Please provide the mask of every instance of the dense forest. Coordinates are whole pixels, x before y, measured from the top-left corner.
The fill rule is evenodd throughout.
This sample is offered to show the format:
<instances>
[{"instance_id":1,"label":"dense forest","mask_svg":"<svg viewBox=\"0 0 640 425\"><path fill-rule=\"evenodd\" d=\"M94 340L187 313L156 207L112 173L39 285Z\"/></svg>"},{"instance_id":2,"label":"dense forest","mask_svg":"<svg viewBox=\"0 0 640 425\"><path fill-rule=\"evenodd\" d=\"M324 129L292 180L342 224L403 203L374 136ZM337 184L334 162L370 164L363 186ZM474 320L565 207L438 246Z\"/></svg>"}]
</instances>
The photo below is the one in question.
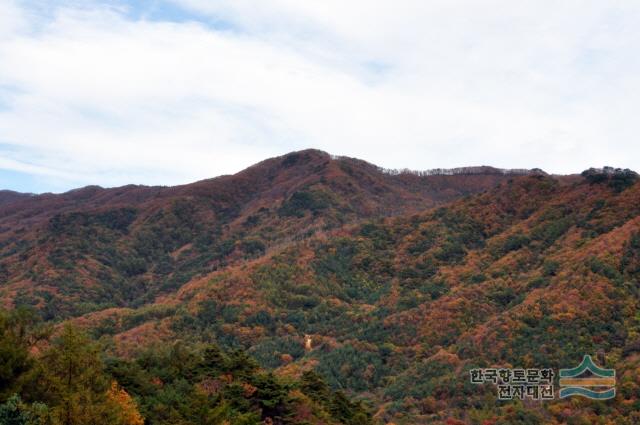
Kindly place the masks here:
<instances>
[{"instance_id":1,"label":"dense forest","mask_svg":"<svg viewBox=\"0 0 640 425\"><path fill-rule=\"evenodd\" d=\"M173 188L128 187L112 189L90 187L60 195L15 196L0 204L0 298L6 310L1 316L0 423L122 423L181 424L308 423L312 424L417 423L475 424L602 423L635 424L640 420L640 186L636 172L607 167L572 176L550 176L538 170L497 171L488 167L471 167L469 172L391 173L356 159L334 158L318 151L304 151L265 161L238 174ZM494 386L470 384L469 370L482 367L563 368L576 366L585 354L598 354L618 374L615 400L498 401Z\"/></svg>"},{"instance_id":2,"label":"dense forest","mask_svg":"<svg viewBox=\"0 0 640 425\"><path fill-rule=\"evenodd\" d=\"M55 331L32 311L21 308L0 314L0 423L4 425L85 424L133 425L154 424L288 424L311 423L372 424L370 416L361 404L352 402L340 391L332 391L324 380L314 371L305 372L298 380L282 378L260 368L257 362L241 350L223 351L216 344L190 345L178 343L160 348L148 349L135 358L127 359L105 356L100 347L78 328L68 325Z\"/></svg>"}]
</instances>

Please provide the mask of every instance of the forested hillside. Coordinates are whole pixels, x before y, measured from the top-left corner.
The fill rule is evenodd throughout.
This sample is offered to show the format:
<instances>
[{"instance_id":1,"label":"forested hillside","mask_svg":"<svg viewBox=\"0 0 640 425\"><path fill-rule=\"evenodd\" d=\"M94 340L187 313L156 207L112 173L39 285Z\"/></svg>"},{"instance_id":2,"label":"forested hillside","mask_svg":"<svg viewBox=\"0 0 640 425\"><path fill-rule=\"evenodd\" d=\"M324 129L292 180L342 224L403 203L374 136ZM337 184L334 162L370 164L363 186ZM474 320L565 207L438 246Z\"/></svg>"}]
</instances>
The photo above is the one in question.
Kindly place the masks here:
<instances>
[{"instance_id":1,"label":"forested hillside","mask_svg":"<svg viewBox=\"0 0 640 425\"><path fill-rule=\"evenodd\" d=\"M240 173L177 187L128 186L110 189L87 187L59 195L29 196L9 193L0 204L0 278L4 283L0 289L0 299L6 305L32 305L44 312L46 319L59 319L113 307L135 307L151 302L159 295L173 292L194 277L235 263L262 256L267 252L320 232L326 232L364 219L419 211L465 195L484 190L509 177L498 170L486 168L472 174L420 176L416 174L386 172L366 162L348 158L333 158L326 153L310 150L264 161Z\"/></svg>"},{"instance_id":2,"label":"forested hillside","mask_svg":"<svg viewBox=\"0 0 640 425\"><path fill-rule=\"evenodd\" d=\"M61 195L45 195L11 200L0 207L0 295L6 309L27 308L35 312L29 332L16 332L9 312L4 325L7 346L25 348L17 357L28 363L0 383L4 411L61 415L68 388L49 398L30 387L38 373L58 383L55 359L81 345L80 357L92 356L99 387L90 390L97 409L123 414L110 400L117 398L148 423L311 423L531 423L638 423L640 401L640 185L635 172L614 169L588 170L581 176L549 176L537 170L504 172L488 168L436 173L389 172L361 161L306 151L268 160L238 174L174 188L129 187L114 189L87 188ZM563 368L576 366L585 354L605 353L606 367L617 369L617 398L604 402L573 398L548 402L498 402L495 387L471 385L468 370L483 367Z\"/></svg>"},{"instance_id":3,"label":"forested hillside","mask_svg":"<svg viewBox=\"0 0 640 425\"><path fill-rule=\"evenodd\" d=\"M215 344L191 345L180 343L167 347L146 350L134 359L122 359L103 355L101 347L73 326L66 326L52 335L52 329L27 310L19 309L0 317L0 357L3 362L0 371L0 393L3 403L0 407L0 424L7 425L48 424L83 425L92 424L117 425L170 424L281 424L285 423L352 424L364 425L372 423L370 415L360 403L353 403L341 391L333 392L318 374L308 371L298 380L280 377L260 369L258 364L242 350L223 351Z\"/></svg>"}]
</instances>

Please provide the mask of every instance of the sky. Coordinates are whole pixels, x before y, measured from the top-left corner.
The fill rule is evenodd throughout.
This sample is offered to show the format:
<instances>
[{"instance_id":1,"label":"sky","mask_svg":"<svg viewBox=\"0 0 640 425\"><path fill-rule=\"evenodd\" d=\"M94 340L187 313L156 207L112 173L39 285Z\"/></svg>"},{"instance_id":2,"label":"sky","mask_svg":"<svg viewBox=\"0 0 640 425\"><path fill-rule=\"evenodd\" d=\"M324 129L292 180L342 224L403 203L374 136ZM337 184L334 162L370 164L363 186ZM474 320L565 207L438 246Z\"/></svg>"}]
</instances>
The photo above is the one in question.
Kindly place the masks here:
<instances>
[{"instance_id":1,"label":"sky","mask_svg":"<svg viewBox=\"0 0 640 425\"><path fill-rule=\"evenodd\" d=\"M109 187L127 184L174 185L236 172L263 159L311 147L335 154L357 157L387 168L427 169L490 164L502 168L540 168L552 173L575 173L596 165L640 169L640 3L636 0L257 0L0 0L0 188L28 192L60 192L91 184Z\"/></svg>"}]
</instances>

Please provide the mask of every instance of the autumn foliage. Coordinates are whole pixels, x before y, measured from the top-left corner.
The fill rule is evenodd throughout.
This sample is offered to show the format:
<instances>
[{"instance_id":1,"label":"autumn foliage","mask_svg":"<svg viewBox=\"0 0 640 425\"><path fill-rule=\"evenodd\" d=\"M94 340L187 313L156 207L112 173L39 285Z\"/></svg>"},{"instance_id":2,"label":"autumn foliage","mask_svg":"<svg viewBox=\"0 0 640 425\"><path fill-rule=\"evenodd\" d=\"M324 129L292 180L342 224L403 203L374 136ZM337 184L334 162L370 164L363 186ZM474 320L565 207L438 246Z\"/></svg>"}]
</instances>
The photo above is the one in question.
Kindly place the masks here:
<instances>
[{"instance_id":1,"label":"autumn foliage","mask_svg":"<svg viewBox=\"0 0 640 425\"><path fill-rule=\"evenodd\" d=\"M65 194L30 197L9 196L0 206L0 298L7 308L29 307L49 324L73 323L101 344L82 354L104 362L93 384L74 388L89 405L112 410L122 423L219 423L239 417L235 423L370 423L418 424L423 423L637 423L640 409L639 363L640 185L634 172L609 168L587 170L582 176L550 176L540 171L513 170L509 172L486 168L418 173L385 171L357 159L335 158L317 151L302 151L266 161L235 175L172 188L129 187L113 189L87 188ZM616 399L604 404L574 399L543 403L497 402L494 388L470 385L467 371L480 367L574 367L585 354L605 353L606 367L616 369L620 380ZM55 416L64 411L66 397L9 399L14 394L30 394L26 375L0 392L5 402L31 413L39 401ZM58 362L45 345L35 355L17 354L0 374L22 376L49 356ZM63 394L60 371L46 378ZM7 345L16 345L14 331L6 331ZM62 348L54 332L50 349Z\"/></svg>"}]
</instances>

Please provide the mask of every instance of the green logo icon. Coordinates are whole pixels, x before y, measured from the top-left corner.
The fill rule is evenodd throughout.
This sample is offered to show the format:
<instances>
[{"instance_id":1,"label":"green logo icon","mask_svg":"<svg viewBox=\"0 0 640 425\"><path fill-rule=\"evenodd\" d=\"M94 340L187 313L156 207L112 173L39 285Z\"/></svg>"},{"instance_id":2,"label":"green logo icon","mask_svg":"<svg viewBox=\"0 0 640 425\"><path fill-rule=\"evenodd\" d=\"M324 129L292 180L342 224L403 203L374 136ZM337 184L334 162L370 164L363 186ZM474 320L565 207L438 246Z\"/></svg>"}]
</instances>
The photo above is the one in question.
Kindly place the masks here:
<instances>
[{"instance_id":1,"label":"green logo icon","mask_svg":"<svg viewBox=\"0 0 640 425\"><path fill-rule=\"evenodd\" d=\"M604 369L596 365L590 355L585 355L581 363L577 367L570 369L561 369L559 373L560 379L559 383L561 388L559 394L559 398L565 398L570 396L577 395L596 400L605 400L614 398L616 393L616 379L615 370L611 369Z\"/></svg>"}]
</instances>

